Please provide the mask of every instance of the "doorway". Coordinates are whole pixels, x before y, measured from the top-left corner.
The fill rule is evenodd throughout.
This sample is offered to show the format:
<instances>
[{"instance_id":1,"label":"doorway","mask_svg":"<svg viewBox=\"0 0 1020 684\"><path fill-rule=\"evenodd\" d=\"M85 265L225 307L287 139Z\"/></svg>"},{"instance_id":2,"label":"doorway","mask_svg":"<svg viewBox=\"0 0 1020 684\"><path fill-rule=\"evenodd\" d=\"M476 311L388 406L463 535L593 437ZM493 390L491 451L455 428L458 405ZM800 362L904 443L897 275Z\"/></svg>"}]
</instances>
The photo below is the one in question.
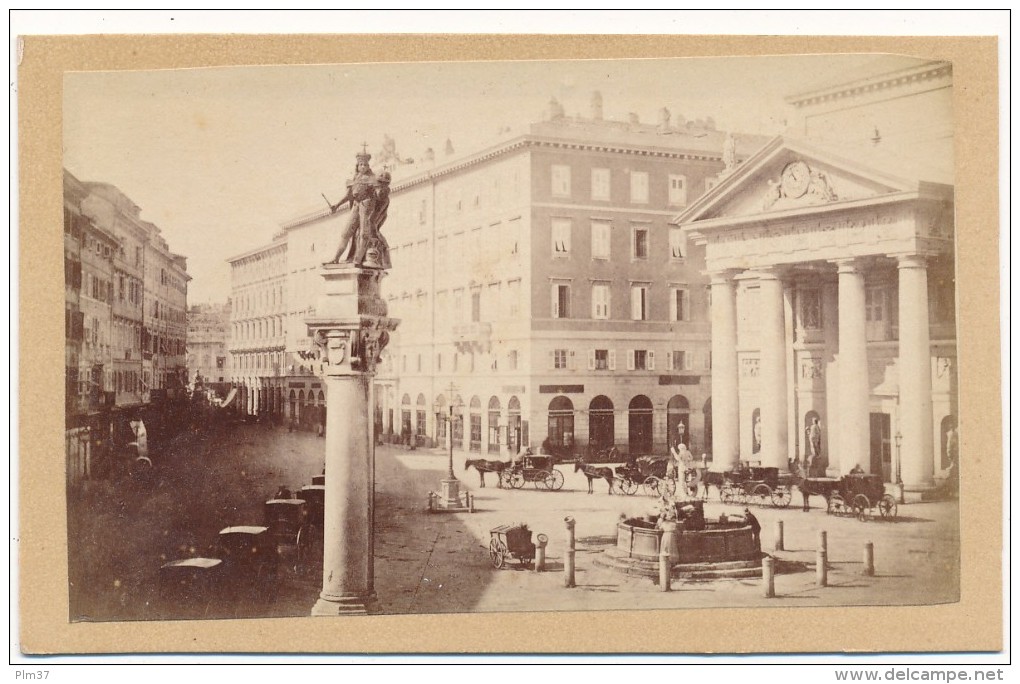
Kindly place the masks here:
<instances>
[{"instance_id":1,"label":"doorway","mask_svg":"<svg viewBox=\"0 0 1020 684\"><path fill-rule=\"evenodd\" d=\"M891 439L891 415L886 413L870 413L870 467L869 472L873 474L881 474L882 482L892 482L892 461L891 456L892 452Z\"/></svg>"}]
</instances>

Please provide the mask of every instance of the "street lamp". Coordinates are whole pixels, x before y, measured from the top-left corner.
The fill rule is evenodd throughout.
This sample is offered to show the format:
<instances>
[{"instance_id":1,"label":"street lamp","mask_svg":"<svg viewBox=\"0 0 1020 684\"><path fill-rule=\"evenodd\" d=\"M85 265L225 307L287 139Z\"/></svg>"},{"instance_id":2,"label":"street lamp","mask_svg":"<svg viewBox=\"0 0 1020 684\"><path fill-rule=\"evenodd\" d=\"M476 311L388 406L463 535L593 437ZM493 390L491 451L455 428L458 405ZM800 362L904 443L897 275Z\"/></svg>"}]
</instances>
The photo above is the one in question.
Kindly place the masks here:
<instances>
[{"instance_id":1,"label":"street lamp","mask_svg":"<svg viewBox=\"0 0 1020 684\"><path fill-rule=\"evenodd\" d=\"M449 408L448 424L449 450L447 480L456 480L453 465L453 445L454 441L453 436L454 423L457 418L454 412L462 407L452 396Z\"/></svg>"},{"instance_id":2,"label":"street lamp","mask_svg":"<svg viewBox=\"0 0 1020 684\"><path fill-rule=\"evenodd\" d=\"M904 490L901 474L901 447L903 436L898 430L895 436L896 453L896 487L897 485L899 503L901 504L905 503Z\"/></svg>"}]
</instances>

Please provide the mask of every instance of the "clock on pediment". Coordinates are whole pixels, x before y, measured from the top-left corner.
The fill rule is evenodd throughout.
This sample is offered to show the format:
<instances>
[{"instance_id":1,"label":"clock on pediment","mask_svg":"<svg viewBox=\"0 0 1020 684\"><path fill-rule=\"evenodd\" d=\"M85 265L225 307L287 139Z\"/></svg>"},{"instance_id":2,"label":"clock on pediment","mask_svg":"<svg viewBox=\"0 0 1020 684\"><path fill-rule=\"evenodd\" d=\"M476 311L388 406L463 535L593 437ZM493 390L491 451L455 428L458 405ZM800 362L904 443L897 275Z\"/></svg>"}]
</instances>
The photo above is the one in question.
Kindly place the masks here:
<instances>
[{"instance_id":1,"label":"clock on pediment","mask_svg":"<svg viewBox=\"0 0 1020 684\"><path fill-rule=\"evenodd\" d=\"M790 163L785 166L781 174L780 184L784 198L785 197L793 199L801 197L808 191L812 178L811 171L807 164L803 161L798 160Z\"/></svg>"}]
</instances>

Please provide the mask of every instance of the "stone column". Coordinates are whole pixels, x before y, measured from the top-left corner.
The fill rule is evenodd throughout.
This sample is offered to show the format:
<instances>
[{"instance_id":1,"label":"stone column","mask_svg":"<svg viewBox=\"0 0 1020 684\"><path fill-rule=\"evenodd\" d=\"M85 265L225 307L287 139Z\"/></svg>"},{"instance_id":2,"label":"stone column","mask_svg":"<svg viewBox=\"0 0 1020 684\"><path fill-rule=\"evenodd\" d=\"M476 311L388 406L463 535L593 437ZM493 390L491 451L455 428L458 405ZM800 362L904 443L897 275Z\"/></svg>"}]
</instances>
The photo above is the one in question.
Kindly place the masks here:
<instances>
[{"instance_id":1,"label":"stone column","mask_svg":"<svg viewBox=\"0 0 1020 684\"><path fill-rule=\"evenodd\" d=\"M931 362L927 277L925 257L918 255L899 256L898 270L899 286L899 386L900 432L903 438L900 450L902 480L907 491L933 487L934 463Z\"/></svg>"},{"instance_id":2,"label":"stone column","mask_svg":"<svg viewBox=\"0 0 1020 684\"><path fill-rule=\"evenodd\" d=\"M713 434L712 469L716 471L731 470L739 460L739 432L736 288L730 272L718 272L711 275L711 323L712 375L711 379Z\"/></svg>"},{"instance_id":3,"label":"stone column","mask_svg":"<svg viewBox=\"0 0 1020 684\"><path fill-rule=\"evenodd\" d=\"M853 259L837 261L838 270L839 346L839 416L830 416L830 424L836 431L836 447L829 449L830 467L837 468L840 474L848 473L855 465L860 465L866 472L870 472L870 429L868 409L869 389L866 335L865 282L861 264ZM838 459L838 465L831 462Z\"/></svg>"},{"instance_id":4,"label":"stone column","mask_svg":"<svg viewBox=\"0 0 1020 684\"><path fill-rule=\"evenodd\" d=\"M788 413L786 327L783 283L775 272L763 272L759 277L760 298L759 303L761 351L760 392L762 430L761 463L763 467L777 467L786 472L789 447L787 417Z\"/></svg>"},{"instance_id":5,"label":"stone column","mask_svg":"<svg viewBox=\"0 0 1020 684\"><path fill-rule=\"evenodd\" d=\"M325 447L326 478L322 592L311 612L313 616L366 613L374 599L374 530L374 454L371 385L379 355L399 321L386 317L388 307L378 292L383 272L345 264L321 266L320 275L326 280L314 316L306 320L318 357L318 372L326 388L327 424Z\"/></svg>"},{"instance_id":6,"label":"stone column","mask_svg":"<svg viewBox=\"0 0 1020 684\"><path fill-rule=\"evenodd\" d=\"M798 424L801 411L797 395L797 373L796 354L794 350L796 317L795 312L796 301L794 288L788 284L783 289L784 309L784 350L786 366L787 414L787 423L788 449L787 456L788 462L796 460L800 457L798 447L803 440L800 436L800 431Z\"/></svg>"}]
</instances>

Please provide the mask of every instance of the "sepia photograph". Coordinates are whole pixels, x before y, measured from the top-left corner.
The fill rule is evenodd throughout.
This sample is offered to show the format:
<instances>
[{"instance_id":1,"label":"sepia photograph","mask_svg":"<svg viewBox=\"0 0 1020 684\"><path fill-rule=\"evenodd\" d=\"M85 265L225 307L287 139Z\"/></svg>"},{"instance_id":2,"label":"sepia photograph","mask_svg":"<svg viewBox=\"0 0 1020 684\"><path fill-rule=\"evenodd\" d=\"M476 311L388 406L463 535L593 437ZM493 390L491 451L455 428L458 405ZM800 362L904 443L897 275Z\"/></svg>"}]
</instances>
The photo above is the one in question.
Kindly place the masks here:
<instances>
[{"instance_id":1,"label":"sepia photograph","mask_svg":"<svg viewBox=\"0 0 1020 684\"><path fill-rule=\"evenodd\" d=\"M63 99L67 361L68 567L71 621L290 616L355 612L411 613L755 606L784 595L793 606L946 603L960 596L954 244L952 64L888 54L672 60L272 67L66 74Z\"/></svg>"},{"instance_id":2,"label":"sepia photograph","mask_svg":"<svg viewBox=\"0 0 1020 684\"><path fill-rule=\"evenodd\" d=\"M537 626L623 619L626 649L657 623L693 638L656 640L669 653L789 651L779 634L743 649L710 634L731 615L789 615L796 632L823 619L837 632L870 630L864 610L912 609L915 616L963 609L968 560L963 485L989 475L967 432L975 426L962 393L958 322L962 317L957 160L961 144L953 60L918 50L816 50L722 56L413 60L158 66L140 57L137 68L64 69L57 96L63 224L64 377L62 423L63 516L50 586L65 584L68 629L161 627L178 636L211 624L320 630L335 623L346 636L381 618L429 616L478 625L476 617L532 616ZM554 651L615 651L613 643L561 634ZM518 651L505 637L478 650ZM298 639L281 651L322 650Z\"/></svg>"}]
</instances>

